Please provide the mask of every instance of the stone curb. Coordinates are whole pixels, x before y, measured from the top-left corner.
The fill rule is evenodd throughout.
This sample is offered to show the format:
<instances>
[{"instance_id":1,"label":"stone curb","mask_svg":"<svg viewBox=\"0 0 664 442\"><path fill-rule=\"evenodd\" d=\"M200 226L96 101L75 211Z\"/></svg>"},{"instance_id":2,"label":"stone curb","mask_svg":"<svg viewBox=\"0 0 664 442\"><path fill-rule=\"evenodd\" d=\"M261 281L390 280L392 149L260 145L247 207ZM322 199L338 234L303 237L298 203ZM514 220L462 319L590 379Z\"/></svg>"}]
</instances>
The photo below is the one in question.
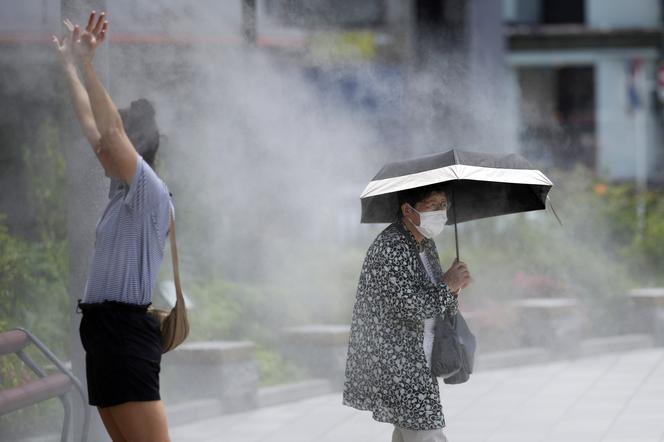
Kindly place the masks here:
<instances>
[{"instance_id":1,"label":"stone curb","mask_svg":"<svg viewBox=\"0 0 664 442\"><path fill-rule=\"evenodd\" d=\"M259 408L271 406L331 393L335 390L329 380L321 379L313 379L311 380L296 383L275 385L270 387L260 388L258 392L258 404Z\"/></svg>"}]
</instances>

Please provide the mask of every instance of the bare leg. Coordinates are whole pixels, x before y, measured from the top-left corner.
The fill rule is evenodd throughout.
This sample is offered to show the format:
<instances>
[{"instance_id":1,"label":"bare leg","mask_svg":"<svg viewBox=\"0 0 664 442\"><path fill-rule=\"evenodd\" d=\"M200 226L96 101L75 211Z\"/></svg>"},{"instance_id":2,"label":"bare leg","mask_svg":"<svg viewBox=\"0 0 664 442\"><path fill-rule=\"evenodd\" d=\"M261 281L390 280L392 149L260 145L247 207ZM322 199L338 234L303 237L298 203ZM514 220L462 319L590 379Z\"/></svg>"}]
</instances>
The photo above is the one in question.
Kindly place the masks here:
<instances>
[{"instance_id":1,"label":"bare leg","mask_svg":"<svg viewBox=\"0 0 664 442\"><path fill-rule=\"evenodd\" d=\"M123 435L120 431L111 414L108 408L97 408L103 423L107 431L113 442L127 442Z\"/></svg>"},{"instance_id":2,"label":"bare leg","mask_svg":"<svg viewBox=\"0 0 664 442\"><path fill-rule=\"evenodd\" d=\"M147 401L145 402L130 402L107 408L119 430L127 441L134 442L170 442L165 409L161 401Z\"/></svg>"}]
</instances>

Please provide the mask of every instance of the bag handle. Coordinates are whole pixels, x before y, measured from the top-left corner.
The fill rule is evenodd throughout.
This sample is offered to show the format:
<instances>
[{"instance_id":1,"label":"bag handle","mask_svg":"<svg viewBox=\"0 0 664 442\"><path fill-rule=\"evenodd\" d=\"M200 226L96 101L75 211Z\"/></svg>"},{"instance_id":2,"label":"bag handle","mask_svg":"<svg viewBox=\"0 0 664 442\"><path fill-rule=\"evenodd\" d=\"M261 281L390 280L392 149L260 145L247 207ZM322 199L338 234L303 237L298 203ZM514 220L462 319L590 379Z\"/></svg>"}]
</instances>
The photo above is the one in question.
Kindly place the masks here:
<instances>
[{"instance_id":1,"label":"bag handle","mask_svg":"<svg viewBox=\"0 0 664 442\"><path fill-rule=\"evenodd\" d=\"M179 271L179 262L177 252L175 219L174 221L173 207L169 204L170 230L169 234L170 238L171 251L173 271L175 287L176 291L176 306L180 301L184 306L184 299L181 286Z\"/></svg>"}]
</instances>

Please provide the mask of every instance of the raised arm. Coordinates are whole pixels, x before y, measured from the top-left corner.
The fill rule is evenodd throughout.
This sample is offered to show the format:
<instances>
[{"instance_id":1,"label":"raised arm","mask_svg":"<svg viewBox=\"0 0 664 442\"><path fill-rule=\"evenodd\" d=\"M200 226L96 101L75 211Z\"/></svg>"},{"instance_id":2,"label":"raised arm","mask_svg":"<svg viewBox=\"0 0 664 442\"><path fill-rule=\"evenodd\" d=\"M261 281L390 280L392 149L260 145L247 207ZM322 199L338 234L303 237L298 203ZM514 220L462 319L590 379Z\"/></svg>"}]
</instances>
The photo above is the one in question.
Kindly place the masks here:
<instances>
[{"instance_id":1,"label":"raised arm","mask_svg":"<svg viewBox=\"0 0 664 442\"><path fill-rule=\"evenodd\" d=\"M131 183L136 169L138 154L125 132L119 112L97 75L92 62L97 48L104 40L109 27L103 12L97 19L94 10L90 16L85 31L81 32L79 38L74 40L75 55L80 59L81 68L92 111L97 128L100 134L100 155L108 157L113 164L114 175L128 183ZM75 36L79 35L78 26L74 31Z\"/></svg>"},{"instance_id":2,"label":"raised arm","mask_svg":"<svg viewBox=\"0 0 664 442\"><path fill-rule=\"evenodd\" d=\"M72 51L73 36L74 26L66 19L65 24L69 31L68 35L60 42L54 35L53 40L57 51L65 74L70 95L77 119L84 135L95 152L98 150L100 139L101 137L95 122L87 92L80 79L77 70Z\"/></svg>"}]
</instances>

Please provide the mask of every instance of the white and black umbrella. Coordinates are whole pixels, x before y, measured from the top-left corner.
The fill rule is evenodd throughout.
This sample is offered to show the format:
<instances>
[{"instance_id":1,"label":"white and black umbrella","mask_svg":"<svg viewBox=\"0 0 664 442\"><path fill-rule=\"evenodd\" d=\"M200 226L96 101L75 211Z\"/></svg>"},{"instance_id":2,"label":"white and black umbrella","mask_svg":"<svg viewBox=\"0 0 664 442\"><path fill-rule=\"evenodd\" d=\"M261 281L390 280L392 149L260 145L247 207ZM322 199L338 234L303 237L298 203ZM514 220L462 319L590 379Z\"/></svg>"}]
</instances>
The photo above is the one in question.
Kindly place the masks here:
<instances>
[{"instance_id":1,"label":"white and black umbrella","mask_svg":"<svg viewBox=\"0 0 664 442\"><path fill-rule=\"evenodd\" d=\"M547 195L553 184L541 171L537 170L524 158L517 154L501 155L455 150L399 161L386 164L365 188L361 195L362 212L361 223L388 223L394 221L399 208L397 195L399 191L441 183L451 183L449 199L451 205L448 211L448 225L455 224L455 236L458 256L458 243L456 224L467 221L500 215L545 209Z\"/></svg>"}]
</instances>

